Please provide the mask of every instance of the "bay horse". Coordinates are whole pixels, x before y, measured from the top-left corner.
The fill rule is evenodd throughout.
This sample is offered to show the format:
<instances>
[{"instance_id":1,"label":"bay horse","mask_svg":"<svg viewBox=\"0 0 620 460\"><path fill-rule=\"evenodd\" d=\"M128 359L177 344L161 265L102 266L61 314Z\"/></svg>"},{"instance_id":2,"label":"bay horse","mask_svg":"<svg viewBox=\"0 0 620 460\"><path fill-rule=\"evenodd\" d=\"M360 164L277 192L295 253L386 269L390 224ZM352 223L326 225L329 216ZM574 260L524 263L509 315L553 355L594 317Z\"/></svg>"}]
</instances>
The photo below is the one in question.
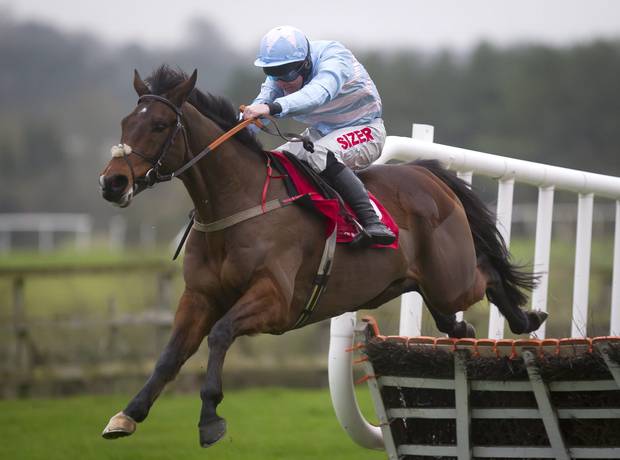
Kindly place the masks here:
<instances>
[{"instance_id":1,"label":"bay horse","mask_svg":"<svg viewBox=\"0 0 620 460\"><path fill-rule=\"evenodd\" d=\"M546 313L520 310L528 299L522 291L532 289L537 278L511 262L508 250L495 225L494 216L464 182L432 160L395 165L375 165L358 172L365 185L389 211L399 227L398 248L353 248L343 244L336 247L330 279L320 302L307 323L313 323L351 311L376 307L408 291L420 291L440 330L453 337L473 336L473 328L464 321L456 321L455 312L465 310L486 294L506 318L513 333L534 332L546 318ZM155 400L207 335L209 352L206 376L200 391L202 404L198 427L200 445L207 448L225 435L226 423L215 411L223 396L221 375L227 350L238 336L262 333L280 334L294 328L313 286L325 241L325 224L322 217L298 206L287 206L214 232L191 231L187 239L183 268L185 286L176 311L171 336L146 383L123 411L113 416L102 434L108 440L133 434L137 423L144 421ZM197 161L195 152L202 152L209 143L237 124L237 112L229 101L195 89L197 70L190 77L163 64L145 82L135 70L133 85L139 97L136 108L122 120L121 144L113 149L113 155L99 179L103 198L125 208L136 195L148 187L176 176L182 181L194 205L197 220L207 224L259 205L268 169L262 147L246 128ZM282 181L274 180L265 197L269 200L288 197Z\"/></svg>"}]
</instances>

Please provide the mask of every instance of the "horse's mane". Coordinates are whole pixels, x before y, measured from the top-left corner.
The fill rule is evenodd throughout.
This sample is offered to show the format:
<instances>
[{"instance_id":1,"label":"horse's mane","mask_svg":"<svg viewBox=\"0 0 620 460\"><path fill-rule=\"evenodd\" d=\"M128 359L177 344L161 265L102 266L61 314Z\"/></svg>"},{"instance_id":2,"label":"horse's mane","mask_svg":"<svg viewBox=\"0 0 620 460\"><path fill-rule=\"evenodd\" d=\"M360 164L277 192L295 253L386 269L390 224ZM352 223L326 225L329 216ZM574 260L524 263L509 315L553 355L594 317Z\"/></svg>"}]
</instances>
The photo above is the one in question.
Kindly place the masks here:
<instances>
[{"instance_id":1,"label":"horse's mane","mask_svg":"<svg viewBox=\"0 0 620 460\"><path fill-rule=\"evenodd\" d=\"M238 112L230 101L222 97L213 95L209 93L204 93L195 87L188 97L188 102L192 105L204 115L213 121L225 131L230 129L238 123ZM189 78L187 74L180 69L174 69L164 63L145 80L152 94L163 95L182 82ZM247 146L257 151L262 152L263 148L261 144L251 133L247 128L235 134L235 138Z\"/></svg>"}]
</instances>

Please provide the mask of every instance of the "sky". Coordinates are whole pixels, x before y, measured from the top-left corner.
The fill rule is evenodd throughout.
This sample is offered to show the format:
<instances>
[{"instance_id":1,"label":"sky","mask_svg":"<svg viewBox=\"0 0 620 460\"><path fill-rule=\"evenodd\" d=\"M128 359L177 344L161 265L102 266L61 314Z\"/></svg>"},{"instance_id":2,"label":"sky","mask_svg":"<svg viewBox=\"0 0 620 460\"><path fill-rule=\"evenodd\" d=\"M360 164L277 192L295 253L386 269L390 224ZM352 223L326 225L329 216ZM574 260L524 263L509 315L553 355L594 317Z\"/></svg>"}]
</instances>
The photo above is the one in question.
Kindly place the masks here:
<instances>
[{"instance_id":1,"label":"sky","mask_svg":"<svg viewBox=\"0 0 620 460\"><path fill-rule=\"evenodd\" d=\"M302 1L234 0L230 1L186 0L0 0L0 15L7 14L17 20L30 19L43 20L71 32L89 32L112 44L138 43L147 47L176 46L188 39L188 24L191 18L198 17L209 21L217 27L230 45L240 52L254 51L262 35L273 26L287 24L298 26L312 39L337 39L349 46L377 49L414 48L431 51L446 47L465 51L483 39L501 46L522 42L536 42L553 45L566 45L598 38L620 38L620 1L612 0L396 0L390 1L310 0Z\"/></svg>"}]
</instances>

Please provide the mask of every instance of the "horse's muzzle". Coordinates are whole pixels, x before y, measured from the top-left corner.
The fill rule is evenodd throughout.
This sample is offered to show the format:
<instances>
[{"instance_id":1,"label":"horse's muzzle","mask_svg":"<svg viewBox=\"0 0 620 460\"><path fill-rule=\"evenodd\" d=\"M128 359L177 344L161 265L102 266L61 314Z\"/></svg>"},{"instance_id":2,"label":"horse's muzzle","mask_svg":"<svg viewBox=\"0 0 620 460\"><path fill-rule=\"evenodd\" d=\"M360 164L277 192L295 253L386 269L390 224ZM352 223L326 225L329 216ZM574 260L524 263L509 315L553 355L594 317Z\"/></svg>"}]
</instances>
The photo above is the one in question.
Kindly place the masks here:
<instances>
[{"instance_id":1,"label":"horse's muzzle","mask_svg":"<svg viewBox=\"0 0 620 460\"><path fill-rule=\"evenodd\" d=\"M111 176L100 175L99 181L103 198L108 201L123 207L127 206L129 203L132 195L131 190L127 191L129 183L129 180L127 176L120 174L109 175Z\"/></svg>"}]
</instances>

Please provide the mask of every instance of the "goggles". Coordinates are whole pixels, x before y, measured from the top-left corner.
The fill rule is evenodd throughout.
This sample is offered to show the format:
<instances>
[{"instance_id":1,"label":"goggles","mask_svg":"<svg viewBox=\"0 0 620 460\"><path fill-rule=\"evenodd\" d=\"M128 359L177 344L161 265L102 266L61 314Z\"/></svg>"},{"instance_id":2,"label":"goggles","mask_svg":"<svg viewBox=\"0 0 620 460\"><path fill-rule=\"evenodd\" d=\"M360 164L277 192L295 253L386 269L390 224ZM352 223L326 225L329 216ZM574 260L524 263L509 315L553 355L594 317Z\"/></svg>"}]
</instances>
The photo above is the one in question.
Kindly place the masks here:
<instances>
[{"instance_id":1,"label":"goggles","mask_svg":"<svg viewBox=\"0 0 620 460\"><path fill-rule=\"evenodd\" d=\"M265 74L271 77L277 81L291 82L297 78L301 75L306 65L306 61L305 60L299 64L300 63L292 63L270 68L265 66L264 70ZM290 66L293 65L293 68Z\"/></svg>"}]
</instances>

